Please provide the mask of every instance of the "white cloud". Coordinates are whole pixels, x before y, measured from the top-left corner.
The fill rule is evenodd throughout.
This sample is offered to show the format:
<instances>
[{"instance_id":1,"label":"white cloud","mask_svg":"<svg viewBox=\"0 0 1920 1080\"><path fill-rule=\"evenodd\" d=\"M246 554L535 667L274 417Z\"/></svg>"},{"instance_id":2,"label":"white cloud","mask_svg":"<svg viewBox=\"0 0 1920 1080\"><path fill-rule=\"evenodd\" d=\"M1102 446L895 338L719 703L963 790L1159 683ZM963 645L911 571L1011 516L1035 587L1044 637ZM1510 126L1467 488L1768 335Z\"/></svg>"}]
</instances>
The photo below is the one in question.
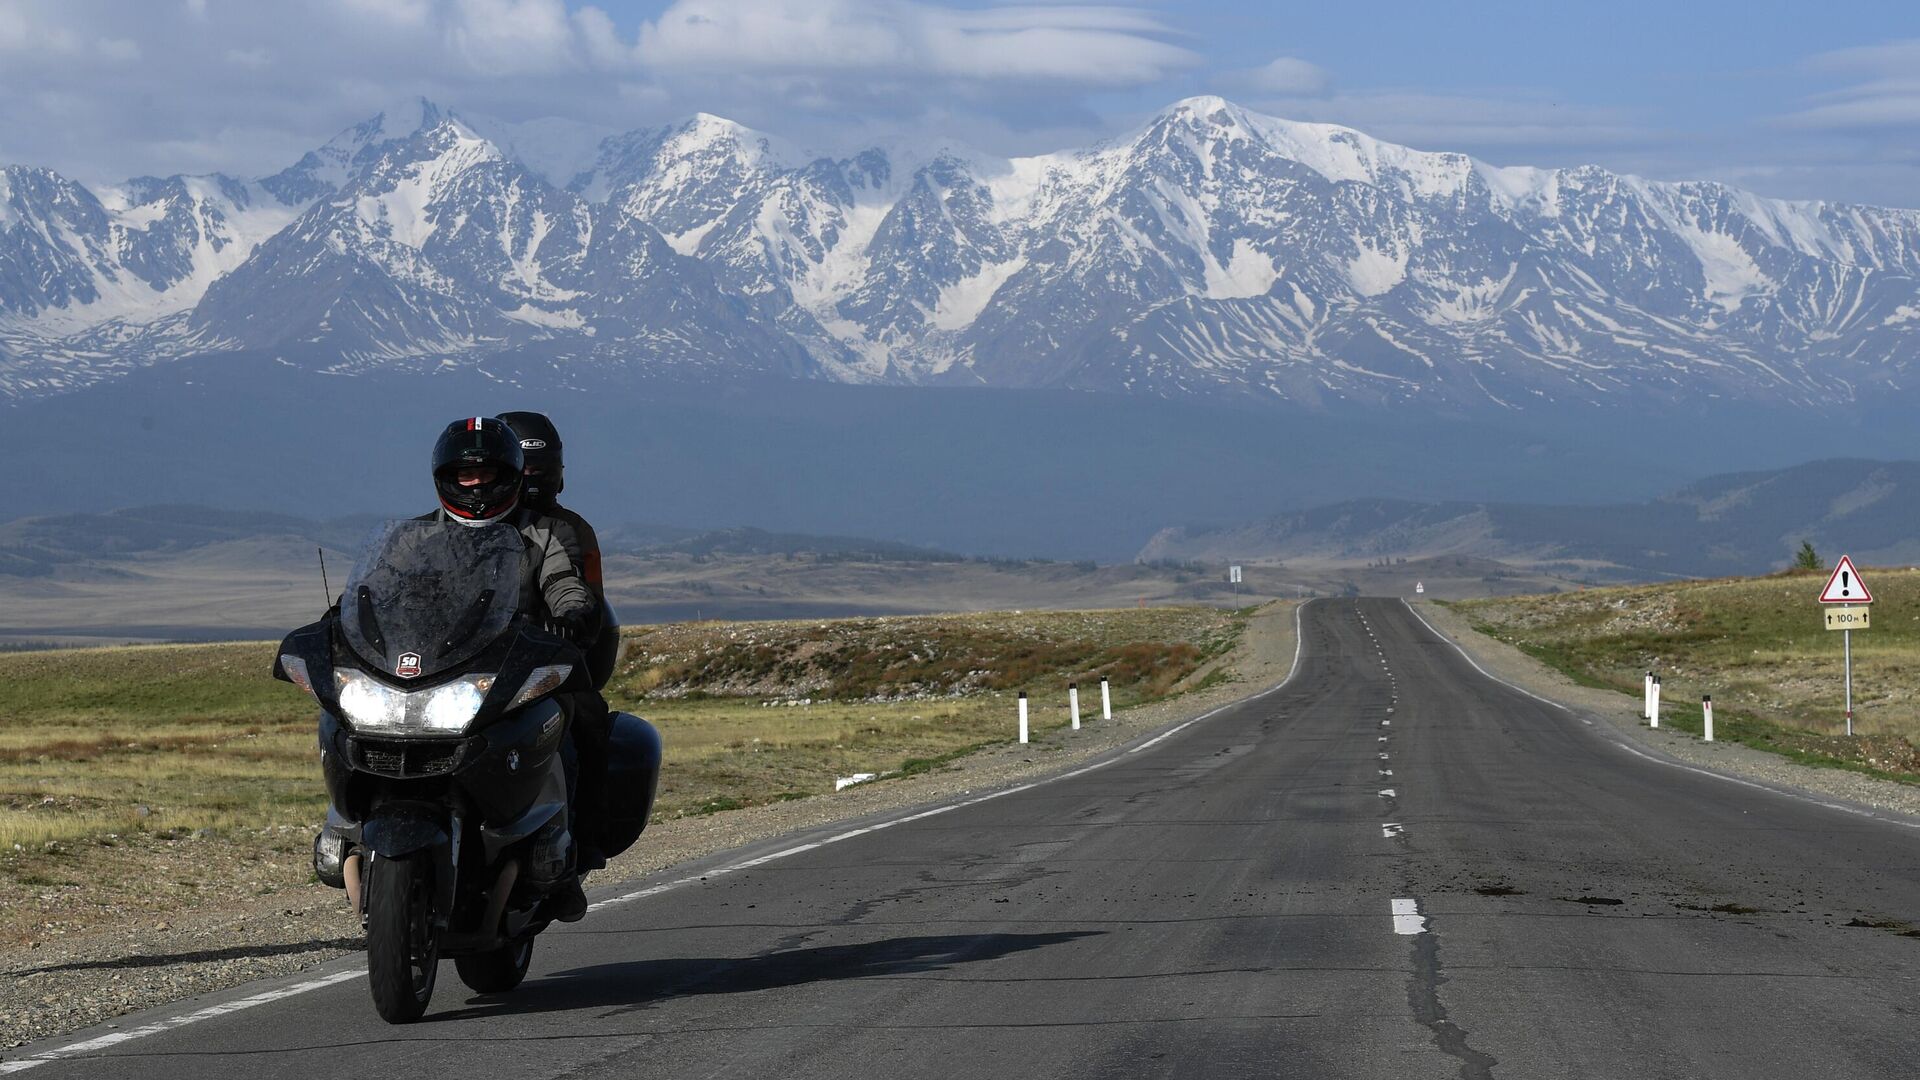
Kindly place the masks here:
<instances>
[{"instance_id":1,"label":"white cloud","mask_svg":"<svg viewBox=\"0 0 1920 1080\"><path fill-rule=\"evenodd\" d=\"M1853 84L1808 97L1806 106L1777 118L1781 126L1812 131L1843 132L1865 132L1920 128L1920 73L1920 39L1906 39L1815 54L1801 65L1812 75L1853 80Z\"/></svg>"},{"instance_id":2,"label":"white cloud","mask_svg":"<svg viewBox=\"0 0 1920 1080\"><path fill-rule=\"evenodd\" d=\"M1315 96L1325 93L1331 84L1330 76L1324 69L1308 61L1292 57L1280 57L1261 67L1224 73L1217 82L1222 88L1230 91L1260 95Z\"/></svg>"},{"instance_id":3,"label":"white cloud","mask_svg":"<svg viewBox=\"0 0 1920 1080\"><path fill-rule=\"evenodd\" d=\"M1004 7L964 10L905 0L679 0L657 19L640 27L639 58L659 70L710 74L742 71L772 75L860 77L870 75L987 81L1004 79L1097 87L1130 86L1157 80L1199 63L1194 53L1161 40L1168 30L1157 18L1133 8L1072 6Z\"/></svg>"},{"instance_id":4,"label":"white cloud","mask_svg":"<svg viewBox=\"0 0 1920 1080\"><path fill-rule=\"evenodd\" d=\"M114 62L128 62L138 60L142 53L136 41L124 38L108 38L102 37L96 41L96 49L102 57Z\"/></svg>"}]
</instances>

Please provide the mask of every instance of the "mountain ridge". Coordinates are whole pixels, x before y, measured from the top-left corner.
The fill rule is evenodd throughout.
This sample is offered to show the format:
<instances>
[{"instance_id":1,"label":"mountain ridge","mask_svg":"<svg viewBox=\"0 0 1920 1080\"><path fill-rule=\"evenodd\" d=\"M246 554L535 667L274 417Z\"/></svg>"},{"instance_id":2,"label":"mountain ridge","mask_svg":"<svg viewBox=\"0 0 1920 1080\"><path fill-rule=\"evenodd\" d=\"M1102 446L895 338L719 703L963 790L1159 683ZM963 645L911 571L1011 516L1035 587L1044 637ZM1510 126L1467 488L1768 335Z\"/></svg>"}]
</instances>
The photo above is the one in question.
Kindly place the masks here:
<instances>
[{"instance_id":1,"label":"mountain ridge","mask_svg":"<svg viewBox=\"0 0 1920 1080\"><path fill-rule=\"evenodd\" d=\"M786 374L833 381L1101 390L1163 397L1236 396L1319 408L1338 402L1518 411L1543 403L1700 404L1727 397L1830 410L1869 395L1903 395L1920 333L1920 211L1774 200L1708 181L1649 181L1597 168L1537 169L1397 146L1348 127L1282 120L1207 95L1176 102L1131 131L1087 148L1000 159L943 140L821 156L711 114L603 138L589 166L522 162L482 130L425 99L381 111L266 179L150 177L102 193L23 165L0 170L0 400L37 398L175 357L240 348L316 346L341 356L341 366L479 364L536 351L539 365Z\"/></svg>"},{"instance_id":2,"label":"mountain ridge","mask_svg":"<svg viewBox=\"0 0 1920 1080\"><path fill-rule=\"evenodd\" d=\"M1457 500L1363 499L1332 503L1231 526L1164 528L1141 549L1139 559L1399 559L1461 555L1618 577L1681 576L1705 577L1769 572L1789 566L1803 541L1834 557L1846 550L1863 563L1913 563L1920 554L1920 462L1836 458L1779 469L1727 473L1708 477L1644 502L1583 506Z\"/></svg>"}]
</instances>

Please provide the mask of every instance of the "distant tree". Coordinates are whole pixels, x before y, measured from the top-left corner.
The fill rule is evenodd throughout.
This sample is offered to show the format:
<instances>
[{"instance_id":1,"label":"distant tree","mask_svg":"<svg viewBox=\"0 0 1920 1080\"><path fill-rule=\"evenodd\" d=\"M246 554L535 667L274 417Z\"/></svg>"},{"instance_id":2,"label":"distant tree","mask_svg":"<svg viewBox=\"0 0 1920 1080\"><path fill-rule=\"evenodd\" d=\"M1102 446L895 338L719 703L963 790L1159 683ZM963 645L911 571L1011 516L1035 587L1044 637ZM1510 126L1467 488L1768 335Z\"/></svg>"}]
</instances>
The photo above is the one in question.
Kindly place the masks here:
<instances>
[{"instance_id":1,"label":"distant tree","mask_svg":"<svg viewBox=\"0 0 1920 1080\"><path fill-rule=\"evenodd\" d=\"M1794 560L1794 568L1806 570L1822 570L1823 564L1811 541L1804 541Z\"/></svg>"}]
</instances>

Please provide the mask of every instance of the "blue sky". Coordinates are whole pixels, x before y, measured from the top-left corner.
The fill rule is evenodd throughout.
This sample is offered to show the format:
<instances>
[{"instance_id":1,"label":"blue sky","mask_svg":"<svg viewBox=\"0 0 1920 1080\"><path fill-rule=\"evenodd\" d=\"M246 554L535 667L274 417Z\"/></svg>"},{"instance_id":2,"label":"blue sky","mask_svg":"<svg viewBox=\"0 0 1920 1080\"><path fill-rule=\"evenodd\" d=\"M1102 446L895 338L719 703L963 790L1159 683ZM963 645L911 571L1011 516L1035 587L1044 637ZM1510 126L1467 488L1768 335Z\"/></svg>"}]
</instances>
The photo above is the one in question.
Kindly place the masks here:
<instances>
[{"instance_id":1,"label":"blue sky","mask_svg":"<svg viewBox=\"0 0 1920 1080\"><path fill-rule=\"evenodd\" d=\"M520 121L553 117L553 130L616 131L708 110L827 149L931 130L1004 154L1059 149L1115 133L1180 96L1214 92L1278 116L1343 123L1419 148L1461 150L1500 164L1595 164L1663 179L1716 178L1772 195L1920 206L1920 4L1845 2L1794 5L1702 0L1660 3L1364 3L1004 4L931 0L84 0L0 0L0 162L45 164L93 182L179 171L269 172L394 98L422 93L462 111Z\"/></svg>"}]
</instances>

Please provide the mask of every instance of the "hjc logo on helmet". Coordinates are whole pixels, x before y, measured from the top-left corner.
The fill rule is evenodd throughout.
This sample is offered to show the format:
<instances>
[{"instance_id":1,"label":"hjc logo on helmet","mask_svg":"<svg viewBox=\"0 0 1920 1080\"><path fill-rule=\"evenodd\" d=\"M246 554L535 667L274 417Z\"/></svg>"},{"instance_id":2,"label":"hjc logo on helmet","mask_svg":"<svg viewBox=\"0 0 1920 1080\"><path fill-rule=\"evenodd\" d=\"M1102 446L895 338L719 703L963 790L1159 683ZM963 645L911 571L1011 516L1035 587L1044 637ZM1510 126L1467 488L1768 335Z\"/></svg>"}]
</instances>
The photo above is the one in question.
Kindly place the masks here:
<instances>
[{"instance_id":1,"label":"hjc logo on helmet","mask_svg":"<svg viewBox=\"0 0 1920 1080\"><path fill-rule=\"evenodd\" d=\"M403 678L411 678L418 677L421 672L421 655L414 652L407 652L399 656L396 668L396 676Z\"/></svg>"},{"instance_id":2,"label":"hjc logo on helmet","mask_svg":"<svg viewBox=\"0 0 1920 1080\"><path fill-rule=\"evenodd\" d=\"M528 438L520 440L520 445L523 450L540 450L547 448L547 443L545 440L536 438Z\"/></svg>"}]
</instances>

